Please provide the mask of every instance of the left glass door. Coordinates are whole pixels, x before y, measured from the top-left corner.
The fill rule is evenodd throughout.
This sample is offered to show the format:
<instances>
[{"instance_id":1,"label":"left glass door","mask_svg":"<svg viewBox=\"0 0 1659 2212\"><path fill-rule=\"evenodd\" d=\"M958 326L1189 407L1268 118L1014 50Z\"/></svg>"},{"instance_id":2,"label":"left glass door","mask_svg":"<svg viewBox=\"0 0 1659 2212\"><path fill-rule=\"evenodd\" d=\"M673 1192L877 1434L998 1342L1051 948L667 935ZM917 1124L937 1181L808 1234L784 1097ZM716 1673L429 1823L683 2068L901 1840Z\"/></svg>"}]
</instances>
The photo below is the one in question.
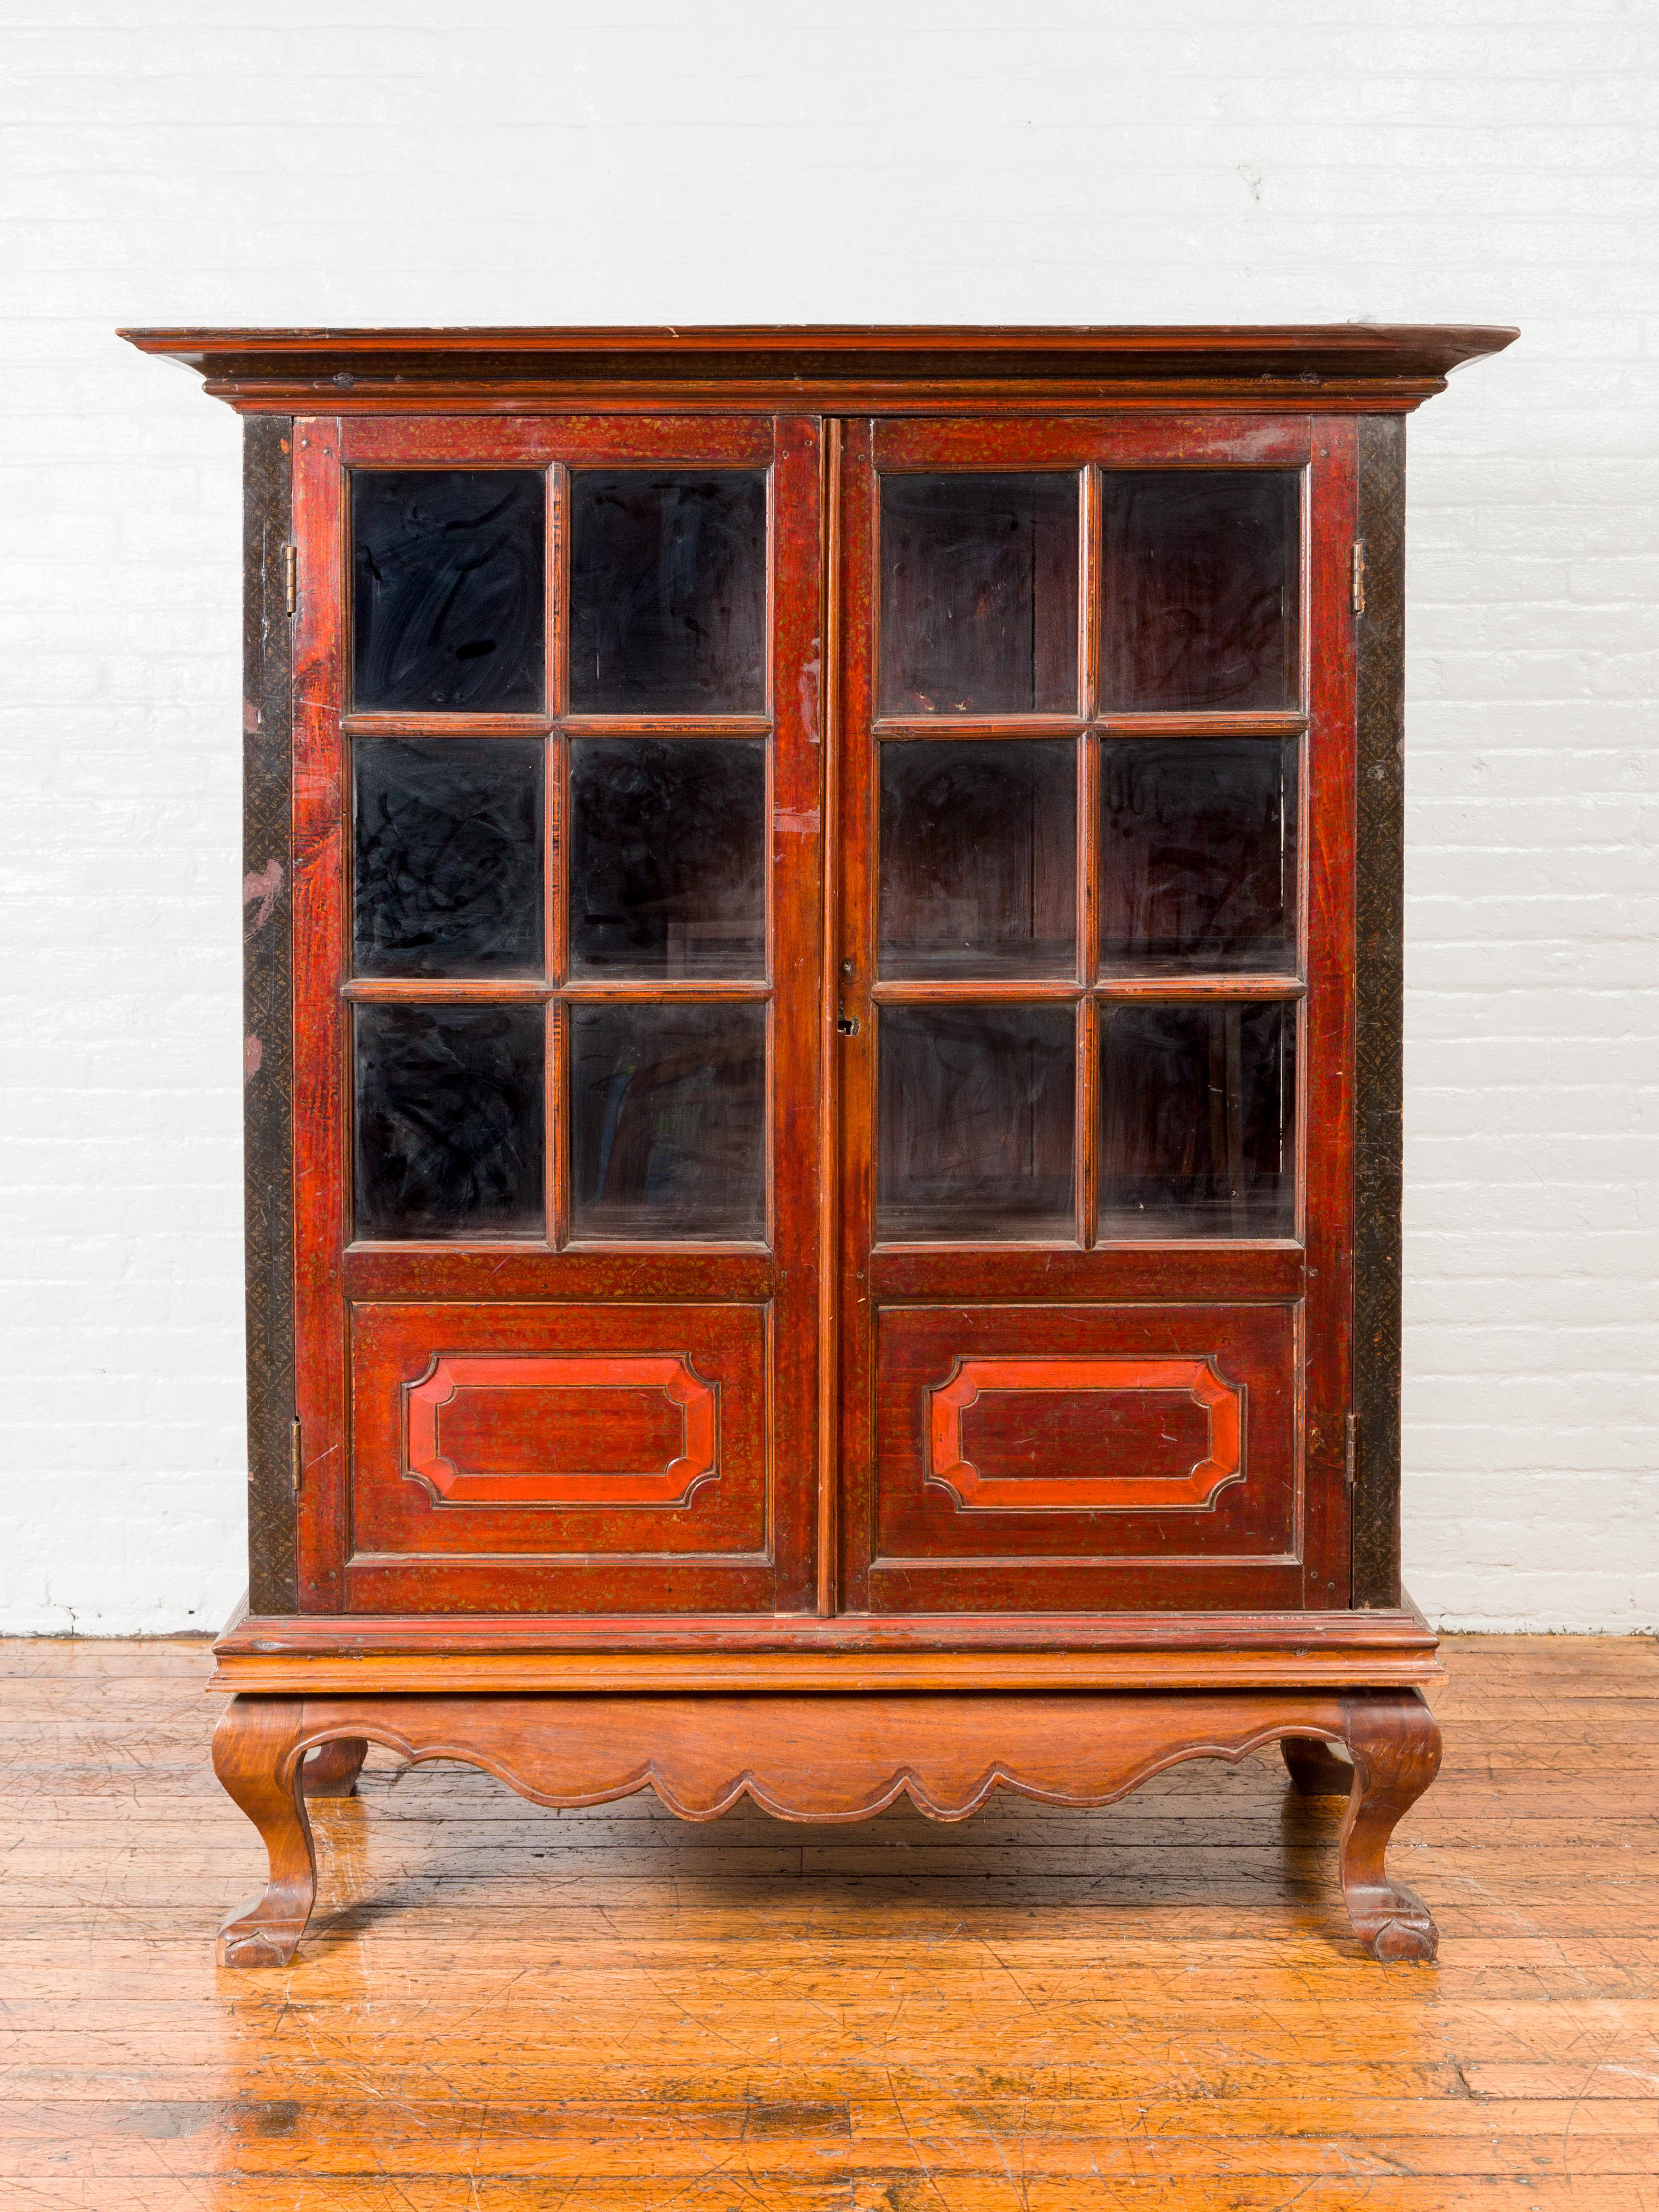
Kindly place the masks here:
<instances>
[{"instance_id":1,"label":"left glass door","mask_svg":"<svg viewBox=\"0 0 1659 2212\"><path fill-rule=\"evenodd\" d=\"M810 1610L815 1592L820 866L819 433L810 418L309 419L295 424L295 784L296 1297L301 1605L352 1612Z\"/></svg>"}]
</instances>

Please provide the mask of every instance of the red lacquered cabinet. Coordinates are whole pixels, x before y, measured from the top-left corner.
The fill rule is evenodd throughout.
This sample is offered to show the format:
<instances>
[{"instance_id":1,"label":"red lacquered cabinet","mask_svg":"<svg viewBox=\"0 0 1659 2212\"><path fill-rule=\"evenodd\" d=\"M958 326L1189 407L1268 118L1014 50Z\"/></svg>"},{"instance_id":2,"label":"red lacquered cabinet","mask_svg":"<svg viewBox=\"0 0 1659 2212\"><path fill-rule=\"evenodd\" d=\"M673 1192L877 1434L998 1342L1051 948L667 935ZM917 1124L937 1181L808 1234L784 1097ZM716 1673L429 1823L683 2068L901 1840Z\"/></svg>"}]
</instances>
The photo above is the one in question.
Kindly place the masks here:
<instances>
[{"instance_id":1,"label":"red lacquered cabinet","mask_svg":"<svg viewBox=\"0 0 1659 2212\"><path fill-rule=\"evenodd\" d=\"M218 1643L216 1768L270 1850L270 1887L223 1932L227 1964L285 1962L313 1897L307 1796L349 1790L367 1744L475 1761L538 1802L586 1805L648 1785L686 1817L713 1818L742 1795L799 1820L856 1820L906 1792L929 1814L960 1819L1001 1786L1077 1806L1105 1803L1174 1760L1281 1747L1296 1787L1347 1795L1341 1881L1358 1937L1379 1959L1432 1955L1429 1911L1383 1872L1389 1832L1436 1771L1435 1639L1401 1593L1398 1571L1403 416L1510 331L1372 325L1285 329L788 329L127 332L194 368L246 417L246 840L250 1601Z\"/></svg>"}]
</instances>

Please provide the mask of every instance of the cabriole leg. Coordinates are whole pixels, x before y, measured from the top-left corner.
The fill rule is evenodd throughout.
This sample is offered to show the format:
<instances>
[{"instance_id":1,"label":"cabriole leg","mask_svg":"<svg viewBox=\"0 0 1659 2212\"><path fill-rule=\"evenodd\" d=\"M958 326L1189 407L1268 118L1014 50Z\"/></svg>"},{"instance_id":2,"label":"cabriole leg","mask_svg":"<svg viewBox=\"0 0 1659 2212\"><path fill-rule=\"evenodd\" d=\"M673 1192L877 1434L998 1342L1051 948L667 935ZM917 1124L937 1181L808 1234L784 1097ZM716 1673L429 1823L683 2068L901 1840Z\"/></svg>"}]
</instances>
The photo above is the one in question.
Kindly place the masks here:
<instances>
[{"instance_id":1,"label":"cabriole leg","mask_svg":"<svg viewBox=\"0 0 1659 2212\"><path fill-rule=\"evenodd\" d=\"M315 1893L314 1855L310 1825L300 1785L299 1742L302 1733L303 1699L237 1696L228 1705L216 1729L212 1749L215 1770L227 1792L257 1827L267 1850L270 1877L265 1891L252 1907L234 1916L221 1930L219 1963L237 1967L287 1965L308 1921Z\"/></svg>"},{"instance_id":2,"label":"cabriole leg","mask_svg":"<svg viewBox=\"0 0 1659 2212\"><path fill-rule=\"evenodd\" d=\"M1383 1867L1386 1847L1397 1822L1433 1781L1440 1760L1441 1733L1425 1702L1415 1691L1360 1693L1345 1699L1346 1738L1354 1765L1352 1794L1340 1834L1341 1879L1351 1921L1365 1949L1381 1962L1433 1960L1437 1932L1427 1908L1412 1891L1390 1881Z\"/></svg>"}]
</instances>

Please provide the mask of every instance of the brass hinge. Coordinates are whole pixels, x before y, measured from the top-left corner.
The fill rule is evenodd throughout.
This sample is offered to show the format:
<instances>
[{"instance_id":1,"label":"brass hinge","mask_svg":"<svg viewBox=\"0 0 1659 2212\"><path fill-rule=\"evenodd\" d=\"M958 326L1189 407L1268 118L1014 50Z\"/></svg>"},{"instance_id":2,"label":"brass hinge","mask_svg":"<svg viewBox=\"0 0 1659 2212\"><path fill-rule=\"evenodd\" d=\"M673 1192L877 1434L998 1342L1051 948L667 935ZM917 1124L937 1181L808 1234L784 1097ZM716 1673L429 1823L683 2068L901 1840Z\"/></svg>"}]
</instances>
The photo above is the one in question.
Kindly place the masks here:
<instances>
[{"instance_id":1,"label":"brass hinge","mask_svg":"<svg viewBox=\"0 0 1659 2212\"><path fill-rule=\"evenodd\" d=\"M1347 1486L1351 1491L1355 1484L1357 1447L1357 1415L1351 1411L1346 1415L1345 1428L1345 1480Z\"/></svg>"},{"instance_id":2,"label":"brass hinge","mask_svg":"<svg viewBox=\"0 0 1659 2212\"><path fill-rule=\"evenodd\" d=\"M302 1431L301 1419L297 1416L293 1419L291 1435L290 1478L293 1495L297 1500L301 1488L303 1462Z\"/></svg>"},{"instance_id":3,"label":"brass hinge","mask_svg":"<svg viewBox=\"0 0 1659 2212\"><path fill-rule=\"evenodd\" d=\"M1365 610L1365 545L1364 540L1355 540L1352 548L1352 605L1355 614L1363 614Z\"/></svg>"},{"instance_id":4,"label":"brass hinge","mask_svg":"<svg viewBox=\"0 0 1659 2212\"><path fill-rule=\"evenodd\" d=\"M296 612L298 594L297 547L291 543L283 547L283 569L285 606L287 614L291 617Z\"/></svg>"}]
</instances>

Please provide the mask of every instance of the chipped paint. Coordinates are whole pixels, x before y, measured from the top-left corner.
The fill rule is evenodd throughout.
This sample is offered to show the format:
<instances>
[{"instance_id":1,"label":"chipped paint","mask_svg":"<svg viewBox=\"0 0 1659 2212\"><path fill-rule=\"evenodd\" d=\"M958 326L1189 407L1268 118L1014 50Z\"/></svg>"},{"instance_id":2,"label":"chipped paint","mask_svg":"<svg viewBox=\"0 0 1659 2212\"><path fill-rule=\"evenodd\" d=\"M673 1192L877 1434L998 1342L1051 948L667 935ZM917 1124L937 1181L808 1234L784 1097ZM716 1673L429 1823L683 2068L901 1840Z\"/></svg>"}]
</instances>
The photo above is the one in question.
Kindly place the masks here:
<instances>
[{"instance_id":1,"label":"chipped paint","mask_svg":"<svg viewBox=\"0 0 1659 2212\"><path fill-rule=\"evenodd\" d=\"M255 901L258 902L250 925L252 932L258 933L268 923L283 885L283 871L279 862L272 857L260 872L246 875L243 879L242 902L245 908Z\"/></svg>"}]
</instances>

